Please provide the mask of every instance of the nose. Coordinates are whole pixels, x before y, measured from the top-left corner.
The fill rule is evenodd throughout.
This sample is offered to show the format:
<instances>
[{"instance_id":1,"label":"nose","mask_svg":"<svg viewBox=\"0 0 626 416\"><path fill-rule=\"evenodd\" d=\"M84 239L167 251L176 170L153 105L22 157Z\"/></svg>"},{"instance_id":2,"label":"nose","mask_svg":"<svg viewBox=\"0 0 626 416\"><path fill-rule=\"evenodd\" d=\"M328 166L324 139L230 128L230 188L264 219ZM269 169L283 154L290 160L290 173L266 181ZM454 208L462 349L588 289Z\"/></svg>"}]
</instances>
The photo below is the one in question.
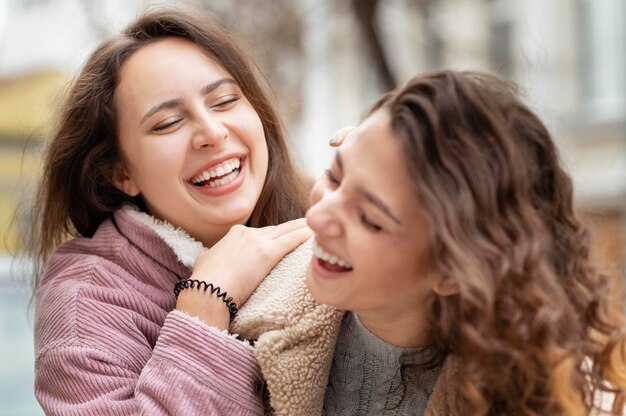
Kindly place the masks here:
<instances>
[{"instance_id":1,"label":"nose","mask_svg":"<svg viewBox=\"0 0 626 416\"><path fill-rule=\"evenodd\" d=\"M192 142L194 149L200 150L210 148L217 148L221 147L229 135L229 129L217 118L210 114L203 114L198 120L197 125Z\"/></svg>"},{"instance_id":2,"label":"nose","mask_svg":"<svg viewBox=\"0 0 626 416\"><path fill-rule=\"evenodd\" d=\"M333 192L327 192L313 203L313 205L307 210L306 215L308 226L313 230L316 235L321 235L328 238L336 238L342 236L343 232L343 227L341 215L341 201L337 191Z\"/></svg>"}]
</instances>

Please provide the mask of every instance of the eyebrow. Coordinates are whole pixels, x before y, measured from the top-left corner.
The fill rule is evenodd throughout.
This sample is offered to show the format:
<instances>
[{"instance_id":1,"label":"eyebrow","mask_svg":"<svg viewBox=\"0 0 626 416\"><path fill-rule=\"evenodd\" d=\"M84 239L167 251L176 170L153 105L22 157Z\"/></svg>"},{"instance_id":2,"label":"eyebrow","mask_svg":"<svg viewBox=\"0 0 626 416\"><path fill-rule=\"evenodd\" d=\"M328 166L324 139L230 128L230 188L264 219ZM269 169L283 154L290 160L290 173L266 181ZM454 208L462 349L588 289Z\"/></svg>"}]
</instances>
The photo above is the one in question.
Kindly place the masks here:
<instances>
[{"instance_id":1,"label":"eyebrow","mask_svg":"<svg viewBox=\"0 0 626 416\"><path fill-rule=\"evenodd\" d=\"M165 101L154 106L141 118L140 124L153 115L161 110L174 108L183 104L182 98L177 98ZM208 95L219 87L224 84L236 84L235 80L228 78L222 78L211 83L203 87L200 91L201 95Z\"/></svg>"},{"instance_id":2,"label":"eyebrow","mask_svg":"<svg viewBox=\"0 0 626 416\"><path fill-rule=\"evenodd\" d=\"M400 220L393 214L391 210L383 201L373 194L366 189L359 185L356 189L357 193L364 197L368 201L375 206L395 222L399 225L402 225ZM339 170L343 172L343 160L339 150L336 151L335 157L335 161L339 168Z\"/></svg>"}]
</instances>

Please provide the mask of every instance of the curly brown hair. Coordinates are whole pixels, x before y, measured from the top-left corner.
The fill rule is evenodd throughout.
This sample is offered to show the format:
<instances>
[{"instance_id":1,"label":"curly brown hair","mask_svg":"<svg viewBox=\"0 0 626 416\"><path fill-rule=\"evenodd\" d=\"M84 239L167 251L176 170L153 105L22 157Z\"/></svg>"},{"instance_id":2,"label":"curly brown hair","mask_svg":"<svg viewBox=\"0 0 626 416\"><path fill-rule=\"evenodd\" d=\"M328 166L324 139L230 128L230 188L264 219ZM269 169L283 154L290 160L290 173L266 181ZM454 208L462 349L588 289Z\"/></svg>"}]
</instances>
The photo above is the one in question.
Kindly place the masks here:
<instances>
[{"instance_id":1,"label":"curly brown hair","mask_svg":"<svg viewBox=\"0 0 626 416\"><path fill-rule=\"evenodd\" d=\"M43 174L34 205L33 224L27 248L34 259L39 272L52 250L67 238L77 236L92 236L101 222L124 204L132 203L142 207L141 197L131 198L112 184L112 171L118 162L123 162L117 138L117 120L113 97L122 65L139 49L164 38L177 37L189 40L228 71L258 114L263 125L269 153L269 164L265 185L247 225L252 226L274 225L303 216L308 204L308 194L311 182L293 163L282 122L271 100L265 79L246 52L216 23L214 17L202 10L159 8L145 12L119 34L102 42L91 55L71 86L60 111L55 132L48 146L44 162Z\"/></svg>"},{"instance_id":2,"label":"curly brown hair","mask_svg":"<svg viewBox=\"0 0 626 416\"><path fill-rule=\"evenodd\" d=\"M416 77L403 87L384 96L374 105L372 111L383 108L391 114L391 128L402 144L409 172L415 183L433 229L428 257L434 270L459 286L458 294L438 297L432 307L433 344L442 360L451 353L461 358L460 391L466 407L456 409L459 415L586 415L599 406L594 401L600 391L614 394L613 414L621 415L626 391L625 338L622 297L617 280L595 270L590 261L590 234L574 214L572 181L560 165L557 150L550 134L538 117L521 101L515 85L494 75L471 72L441 71Z\"/></svg>"}]
</instances>

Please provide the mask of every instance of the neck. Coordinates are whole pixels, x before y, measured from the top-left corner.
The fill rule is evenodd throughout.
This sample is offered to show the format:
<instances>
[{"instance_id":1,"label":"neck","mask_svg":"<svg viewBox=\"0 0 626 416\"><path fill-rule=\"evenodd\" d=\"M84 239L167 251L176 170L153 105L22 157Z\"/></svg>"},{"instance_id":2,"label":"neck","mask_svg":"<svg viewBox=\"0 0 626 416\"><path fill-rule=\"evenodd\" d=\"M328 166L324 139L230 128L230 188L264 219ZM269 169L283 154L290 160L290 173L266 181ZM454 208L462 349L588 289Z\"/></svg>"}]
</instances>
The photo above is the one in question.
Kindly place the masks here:
<instances>
[{"instance_id":1,"label":"neck","mask_svg":"<svg viewBox=\"0 0 626 416\"><path fill-rule=\"evenodd\" d=\"M231 229L235 225L247 225L251 215L250 214L238 219L230 220L233 222L223 223L207 223L202 226L198 227L198 234L191 234L193 238L201 242L206 248L210 248L222 239ZM200 221L198 221L199 225Z\"/></svg>"},{"instance_id":2,"label":"neck","mask_svg":"<svg viewBox=\"0 0 626 416\"><path fill-rule=\"evenodd\" d=\"M372 333L386 342L401 347L422 347L428 345L429 341L430 326L425 319L425 310L421 310L416 313L407 313L372 311L354 311L363 325Z\"/></svg>"},{"instance_id":3,"label":"neck","mask_svg":"<svg viewBox=\"0 0 626 416\"><path fill-rule=\"evenodd\" d=\"M202 243L205 248L210 248L214 245L226 235L232 226L231 224L223 226L213 226L209 231L207 226L207 231L199 234L191 234L191 237L198 241Z\"/></svg>"}]
</instances>

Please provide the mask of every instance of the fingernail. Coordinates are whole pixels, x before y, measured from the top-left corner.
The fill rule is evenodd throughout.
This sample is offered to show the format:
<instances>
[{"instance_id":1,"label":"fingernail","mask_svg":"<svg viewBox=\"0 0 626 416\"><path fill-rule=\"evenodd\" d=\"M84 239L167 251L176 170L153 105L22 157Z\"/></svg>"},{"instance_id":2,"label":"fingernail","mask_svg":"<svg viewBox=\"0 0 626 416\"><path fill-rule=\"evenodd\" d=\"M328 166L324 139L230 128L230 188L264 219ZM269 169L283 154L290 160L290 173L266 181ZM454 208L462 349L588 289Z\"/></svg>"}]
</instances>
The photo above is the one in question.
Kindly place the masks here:
<instances>
[{"instance_id":1,"label":"fingernail","mask_svg":"<svg viewBox=\"0 0 626 416\"><path fill-rule=\"evenodd\" d=\"M337 136L332 136L329 141L329 145L333 145L336 144L339 139L339 136L335 135Z\"/></svg>"}]
</instances>

